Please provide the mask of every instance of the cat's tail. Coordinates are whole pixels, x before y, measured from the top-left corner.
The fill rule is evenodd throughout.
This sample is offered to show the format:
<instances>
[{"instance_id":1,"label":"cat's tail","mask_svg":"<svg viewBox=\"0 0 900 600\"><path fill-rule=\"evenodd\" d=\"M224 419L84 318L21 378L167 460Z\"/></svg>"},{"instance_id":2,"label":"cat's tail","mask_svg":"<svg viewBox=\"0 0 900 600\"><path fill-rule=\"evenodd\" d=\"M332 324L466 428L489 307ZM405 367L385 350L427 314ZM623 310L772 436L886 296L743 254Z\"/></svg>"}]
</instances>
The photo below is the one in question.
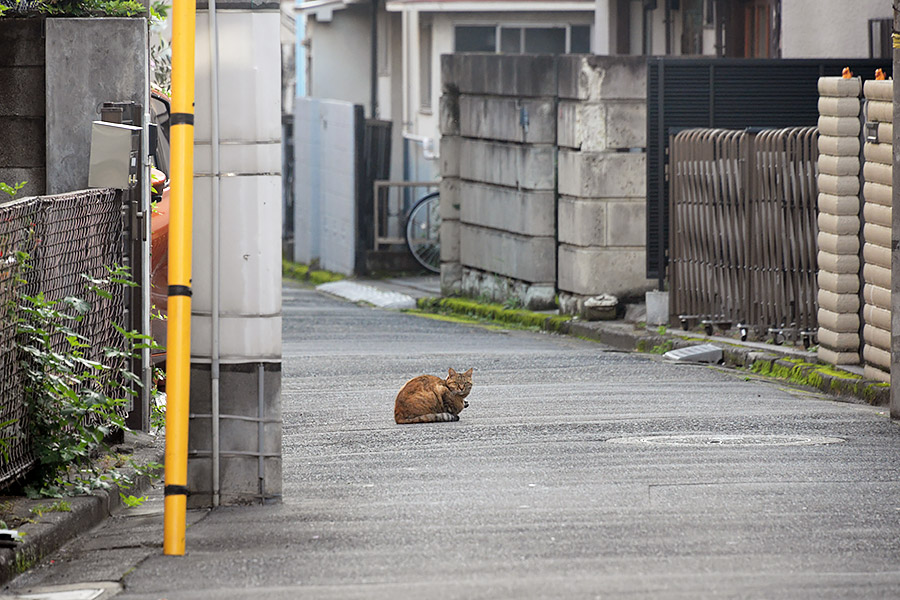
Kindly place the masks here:
<instances>
[{"instance_id":1,"label":"cat's tail","mask_svg":"<svg viewBox=\"0 0 900 600\"><path fill-rule=\"evenodd\" d=\"M431 423L432 422L447 422L458 421L460 420L459 416L448 412L443 412L441 413L431 413L407 419L403 419L399 417L395 416L395 420L399 424Z\"/></svg>"}]
</instances>

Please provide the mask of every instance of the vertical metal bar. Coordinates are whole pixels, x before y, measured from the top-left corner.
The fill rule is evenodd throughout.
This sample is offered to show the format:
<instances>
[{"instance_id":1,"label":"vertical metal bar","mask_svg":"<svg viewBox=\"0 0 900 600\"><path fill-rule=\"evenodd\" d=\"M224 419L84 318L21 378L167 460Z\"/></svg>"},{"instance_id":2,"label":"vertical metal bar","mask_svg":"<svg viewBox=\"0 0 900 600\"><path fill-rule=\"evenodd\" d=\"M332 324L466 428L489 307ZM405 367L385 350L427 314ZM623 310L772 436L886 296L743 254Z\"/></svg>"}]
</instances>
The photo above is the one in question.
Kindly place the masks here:
<instances>
[{"instance_id":1,"label":"vertical metal bar","mask_svg":"<svg viewBox=\"0 0 900 600\"><path fill-rule=\"evenodd\" d=\"M259 491L262 504L266 499L265 476L265 391L264 377L265 377L264 363L260 362L258 366L258 469Z\"/></svg>"}]
</instances>

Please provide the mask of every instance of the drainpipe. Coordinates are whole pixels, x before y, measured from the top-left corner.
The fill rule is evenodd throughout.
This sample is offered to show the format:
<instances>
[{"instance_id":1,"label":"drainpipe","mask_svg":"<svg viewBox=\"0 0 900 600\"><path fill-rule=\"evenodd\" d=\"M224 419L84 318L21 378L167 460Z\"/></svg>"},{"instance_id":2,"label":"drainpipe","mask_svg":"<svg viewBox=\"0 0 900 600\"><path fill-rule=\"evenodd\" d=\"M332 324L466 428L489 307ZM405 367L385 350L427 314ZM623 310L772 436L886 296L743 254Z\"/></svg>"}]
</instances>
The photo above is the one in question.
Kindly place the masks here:
<instances>
[{"instance_id":1,"label":"drainpipe","mask_svg":"<svg viewBox=\"0 0 900 600\"><path fill-rule=\"evenodd\" d=\"M141 334L151 336L151 300L150 296L151 284L150 270L151 258L150 252L151 242L151 169L149 137L151 115L150 110L151 93L149 68L145 71L143 103L144 110L142 121L142 167L141 212L142 218L139 222L141 227L141 260L142 268L140 277L142 314L141 319ZM143 385L140 398L141 404L141 420L140 429L148 432L150 428L150 410L152 383L151 351L149 347L141 348L141 378ZM146 31L145 63L149 65L149 31Z\"/></svg>"},{"instance_id":2,"label":"drainpipe","mask_svg":"<svg viewBox=\"0 0 900 600\"><path fill-rule=\"evenodd\" d=\"M193 158L195 17L196 0L173 0L172 81L172 110L170 124L172 154L169 243L168 292L167 405L165 458L164 555L184 555L186 518L188 427L190 371L190 350Z\"/></svg>"},{"instance_id":3,"label":"drainpipe","mask_svg":"<svg viewBox=\"0 0 900 600\"><path fill-rule=\"evenodd\" d=\"M220 233L220 214L219 209L220 187L218 73L219 67L217 47L218 39L216 0L209 0L208 8L209 14L210 76L211 98L210 112L211 126L211 174L212 178L211 193L211 334L211 402L212 502L213 507L219 506L220 498L220 414L219 410L220 396Z\"/></svg>"},{"instance_id":4,"label":"drainpipe","mask_svg":"<svg viewBox=\"0 0 900 600\"><path fill-rule=\"evenodd\" d=\"M377 69L377 28L378 0L371 0L371 53L370 76L370 118L374 119L378 119Z\"/></svg>"}]
</instances>

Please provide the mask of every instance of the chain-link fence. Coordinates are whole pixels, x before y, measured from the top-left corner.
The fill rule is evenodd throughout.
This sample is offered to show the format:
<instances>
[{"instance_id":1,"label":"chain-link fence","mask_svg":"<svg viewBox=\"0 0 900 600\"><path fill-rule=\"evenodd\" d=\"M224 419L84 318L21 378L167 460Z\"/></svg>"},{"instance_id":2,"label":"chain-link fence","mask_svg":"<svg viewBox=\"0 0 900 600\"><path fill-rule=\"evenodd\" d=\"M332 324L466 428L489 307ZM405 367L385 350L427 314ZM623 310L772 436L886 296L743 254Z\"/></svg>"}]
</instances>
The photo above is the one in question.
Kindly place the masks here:
<instances>
[{"instance_id":1,"label":"chain-link fence","mask_svg":"<svg viewBox=\"0 0 900 600\"><path fill-rule=\"evenodd\" d=\"M109 362L103 358L104 347L123 348L123 338L113 325L126 326L125 290L118 288L109 289L111 298L89 293L85 276L101 280L109 275L105 267L125 264L123 237L123 200L120 192L103 188L54 196L26 198L0 205L0 301L4 314L0 329L0 423L8 423L0 432L5 451L0 454L0 488L22 475L35 463L27 432L27 411L24 402L24 382L21 370L21 357L16 344L16 324L23 297L43 294L47 301L57 301L69 297L87 299L92 309L72 328L91 342L89 347L83 349L86 359ZM122 359L116 359L122 364L110 365L116 372L127 363ZM65 340L57 340L61 350Z\"/></svg>"}]
</instances>

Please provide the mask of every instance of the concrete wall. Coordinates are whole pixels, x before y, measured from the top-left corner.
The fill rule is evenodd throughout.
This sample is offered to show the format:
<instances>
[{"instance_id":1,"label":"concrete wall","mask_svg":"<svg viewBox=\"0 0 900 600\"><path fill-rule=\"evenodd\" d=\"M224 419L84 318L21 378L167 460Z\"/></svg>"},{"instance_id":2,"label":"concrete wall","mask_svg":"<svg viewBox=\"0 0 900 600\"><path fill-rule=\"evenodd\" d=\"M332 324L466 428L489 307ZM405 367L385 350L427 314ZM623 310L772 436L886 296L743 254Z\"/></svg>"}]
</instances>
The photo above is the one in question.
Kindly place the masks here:
<instances>
[{"instance_id":1,"label":"concrete wall","mask_svg":"<svg viewBox=\"0 0 900 600\"><path fill-rule=\"evenodd\" d=\"M602 294L641 296L652 284L644 278L645 229L645 66L641 57L521 56L459 54L443 56L442 71L444 94L441 100L442 234L442 287L445 293L457 292L503 300L515 297L531 308L550 305L557 290L564 310L578 313L585 298Z\"/></svg>"},{"instance_id":2,"label":"concrete wall","mask_svg":"<svg viewBox=\"0 0 900 600\"><path fill-rule=\"evenodd\" d=\"M47 146L46 191L49 195L87 188L90 148L91 122L100 118L96 108L105 101L144 103L146 70L147 24L145 19L123 18L55 18L46 20L46 140Z\"/></svg>"},{"instance_id":3,"label":"concrete wall","mask_svg":"<svg viewBox=\"0 0 900 600\"><path fill-rule=\"evenodd\" d=\"M46 135L45 130L46 99L45 88L45 55L41 21L37 19L8 19L0 19L0 141L0 181L12 186L21 182L28 182L17 195L20 197L45 194ZM10 199L6 194L0 193L0 202Z\"/></svg>"},{"instance_id":4,"label":"concrete wall","mask_svg":"<svg viewBox=\"0 0 900 600\"><path fill-rule=\"evenodd\" d=\"M348 275L354 273L356 248L357 146L357 121L362 110L350 103L309 98L298 98L295 107L294 135L295 139L295 235L294 260L306 264L318 263L324 269Z\"/></svg>"},{"instance_id":5,"label":"concrete wall","mask_svg":"<svg viewBox=\"0 0 900 600\"><path fill-rule=\"evenodd\" d=\"M346 9L335 12L329 20L312 17L307 22L307 34L310 44L309 79L307 93L312 97L338 100L366 106L366 116L369 116L371 55L370 30L370 8L368 4L349 5Z\"/></svg>"},{"instance_id":6,"label":"concrete wall","mask_svg":"<svg viewBox=\"0 0 900 600\"><path fill-rule=\"evenodd\" d=\"M888 19L892 17L891 3L884 0L811 0L781 0L782 58L868 58L868 19Z\"/></svg>"}]
</instances>

